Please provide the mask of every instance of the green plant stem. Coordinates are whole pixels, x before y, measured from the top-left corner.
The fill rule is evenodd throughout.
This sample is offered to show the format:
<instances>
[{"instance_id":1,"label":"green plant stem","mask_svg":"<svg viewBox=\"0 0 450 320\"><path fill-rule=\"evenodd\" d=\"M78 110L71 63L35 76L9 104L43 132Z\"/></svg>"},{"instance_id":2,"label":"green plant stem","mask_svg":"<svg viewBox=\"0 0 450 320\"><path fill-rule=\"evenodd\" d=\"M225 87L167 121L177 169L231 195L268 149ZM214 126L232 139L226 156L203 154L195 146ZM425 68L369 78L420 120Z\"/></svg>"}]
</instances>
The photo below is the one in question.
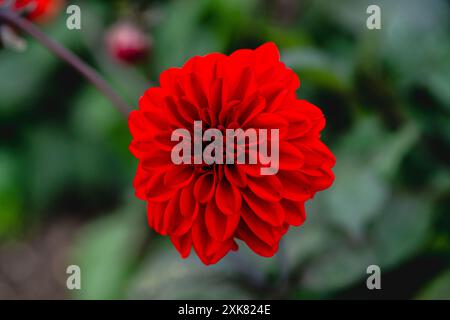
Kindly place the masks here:
<instances>
[{"instance_id":1,"label":"green plant stem","mask_svg":"<svg viewBox=\"0 0 450 320\"><path fill-rule=\"evenodd\" d=\"M73 67L75 69L96 87L100 92L104 94L125 118L127 118L131 108L110 86L97 71L88 65L72 52L54 40L50 38L44 33L37 28L34 24L16 14L8 9L2 9L0 12L0 21L21 30L34 38L50 51Z\"/></svg>"}]
</instances>

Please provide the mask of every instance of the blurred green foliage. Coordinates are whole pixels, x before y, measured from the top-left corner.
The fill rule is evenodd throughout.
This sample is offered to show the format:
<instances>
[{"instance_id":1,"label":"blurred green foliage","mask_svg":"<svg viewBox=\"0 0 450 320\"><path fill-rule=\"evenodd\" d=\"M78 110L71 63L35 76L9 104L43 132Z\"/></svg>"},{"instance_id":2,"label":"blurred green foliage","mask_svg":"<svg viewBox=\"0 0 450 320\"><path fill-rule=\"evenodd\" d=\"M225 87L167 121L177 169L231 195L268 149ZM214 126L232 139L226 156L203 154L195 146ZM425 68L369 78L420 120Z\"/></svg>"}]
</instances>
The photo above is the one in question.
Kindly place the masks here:
<instances>
[{"instance_id":1,"label":"blurred green foliage","mask_svg":"<svg viewBox=\"0 0 450 320\"><path fill-rule=\"evenodd\" d=\"M243 246L213 267L204 267L194 256L182 261L166 239L152 234L146 225L144 204L131 196L131 182L137 162L128 153L129 136L126 123L101 95L73 71L29 38L26 53L0 50L0 239L22 238L32 227L67 210L74 214L96 211L105 213L89 221L79 232L70 264L80 264L83 274L83 289L75 294L77 298L298 298L358 297L365 289L366 269L369 264L379 264L384 275L392 273L401 279L383 285L385 297L430 298L450 298L450 220L449 216L450 164L450 5L448 1L375 1L382 9L382 30L366 29L366 7L374 1L305 1L174 0L166 1L80 1L83 15L82 32L67 31L63 17L46 28L46 32L76 52L99 69L134 106L145 88L158 81L159 72L169 67L182 65L190 56L217 51L228 53L243 46L253 48L266 41L274 41L280 48L283 61L299 74L302 85L297 95L321 107L328 120L323 137L337 157L335 185L308 203L308 220L302 227L291 229L283 242L281 252L272 259L260 258ZM136 67L121 66L109 58L103 44L104 32L113 22L130 17L138 21L153 40L152 55L148 62ZM419 285L404 294L395 290L415 277L415 273L401 273L422 258L440 262L435 266L428 265L415 271L421 276Z\"/></svg>"}]
</instances>

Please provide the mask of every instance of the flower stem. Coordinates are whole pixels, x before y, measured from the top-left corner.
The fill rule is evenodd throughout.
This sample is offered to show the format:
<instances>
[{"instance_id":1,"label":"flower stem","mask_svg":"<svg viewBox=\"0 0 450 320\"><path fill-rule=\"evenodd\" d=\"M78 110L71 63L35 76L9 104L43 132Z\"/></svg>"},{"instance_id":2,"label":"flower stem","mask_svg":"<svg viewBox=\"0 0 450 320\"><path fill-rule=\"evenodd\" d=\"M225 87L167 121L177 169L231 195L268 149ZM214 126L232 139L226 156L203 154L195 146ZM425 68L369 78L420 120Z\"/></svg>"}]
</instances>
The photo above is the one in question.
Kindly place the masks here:
<instances>
[{"instance_id":1,"label":"flower stem","mask_svg":"<svg viewBox=\"0 0 450 320\"><path fill-rule=\"evenodd\" d=\"M72 52L54 40L50 38L36 27L34 24L12 12L8 9L2 9L0 12L0 22L2 21L27 33L38 41L50 51L73 67L97 88L101 92L105 95L124 117L127 118L131 109L125 101L118 95L116 93L97 71L88 65Z\"/></svg>"}]
</instances>

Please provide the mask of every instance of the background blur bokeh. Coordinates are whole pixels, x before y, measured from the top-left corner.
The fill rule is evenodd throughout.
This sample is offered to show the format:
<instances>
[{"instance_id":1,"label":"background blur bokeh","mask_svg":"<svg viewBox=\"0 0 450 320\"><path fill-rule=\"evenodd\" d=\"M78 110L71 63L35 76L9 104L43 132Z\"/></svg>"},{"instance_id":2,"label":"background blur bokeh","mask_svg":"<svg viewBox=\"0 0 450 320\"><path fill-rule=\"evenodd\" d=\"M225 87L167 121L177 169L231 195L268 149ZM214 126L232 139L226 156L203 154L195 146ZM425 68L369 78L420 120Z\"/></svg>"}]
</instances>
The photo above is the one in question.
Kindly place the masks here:
<instances>
[{"instance_id":1,"label":"background blur bokeh","mask_svg":"<svg viewBox=\"0 0 450 320\"><path fill-rule=\"evenodd\" d=\"M445 0L361 1L260 0L86 1L67 1L81 6L82 30L67 30L64 7L57 19L41 26L45 32L72 50L100 71L129 104L135 106L144 89L158 82L158 74L169 66L179 66L191 56L217 51L227 53L239 48L254 48L267 41L273 41L279 46L283 61L297 72L302 83L297 95L319 106L328 118L323 137L337 157L336 179L332 188L317 195L307 206L308 219L301 228L291 228L276 256L269 259L259 257L243 245L216 265L205 268L195 256L182 260L166 238L155 235L147 226L144 203L134 197L131 184L137 163L128 150L130 138L125 120L93 86L31 38L25 37L27 48L23 53L0 48L0 298L135 298L139 299L170 298L450 298L450 2ZM149 58L137 65L126 65L113 59L104 40L109 28L120 21L133 21L145 32L151 46ZM369 291L366 287L366 267L372 264L380 265L382 273L382 290ZM82 290L66 290L66 267L72 264L80 265L82 273ZM366 26L368 4L378 4L381 8L382 30L368 30Z\"/></svg>"}]
</instances>

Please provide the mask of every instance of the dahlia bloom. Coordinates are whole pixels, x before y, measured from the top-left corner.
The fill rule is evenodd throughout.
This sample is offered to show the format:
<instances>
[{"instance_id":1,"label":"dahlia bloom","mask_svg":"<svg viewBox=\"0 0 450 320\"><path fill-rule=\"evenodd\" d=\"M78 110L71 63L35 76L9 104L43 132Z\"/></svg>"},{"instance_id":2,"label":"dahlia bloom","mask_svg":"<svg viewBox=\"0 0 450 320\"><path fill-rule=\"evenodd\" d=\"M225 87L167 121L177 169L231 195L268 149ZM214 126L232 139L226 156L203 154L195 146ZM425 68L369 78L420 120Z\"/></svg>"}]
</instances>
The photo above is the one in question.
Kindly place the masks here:
<instances>
[{"instance_id":1,"label":"dahlia bloom","mask_svg":"<svg viewBox=\"0 0 450 320\"><path fill-rule=\"evenodd\" d=\"M57 15L60 11L63 4L63 0L16 0L13 6L14 9L19 10L26 8L30 5L31 11L27 13L27 19L38 22L45 22L51 19ZM1 5L5 0L0 0Z\"/></svg>"},{"instance_id":2,"label":"dahlia bloom","mask_svg":"<svg viewBox=\"0 0 450 320\"><path fill-rule=\"evenodd\" d=\"M147 202L147 213L149 226L162 235L168 235L183 258L189 256L192 246L203 264L214 264L226 255L229 251L238 249L237 239L242 240L256 253L265 257L273 256L278 251L278 243L290 226L300 226L306 219L304 203L313 197L316 192L327 188L332 184L334 176L331 170L336 159L320 139L320 133L325 125L325 119L320 109L308 102L296 99L296 91L300 85L297 75L280 61L278 49L273 43L267 43L254 50L237 50L229 56L216 53L190 59L182 68L170 68L161 74L159 87L149 88L139 100L139 109L130 113L129 126L133 139L130 145L130 151L139 161L134 186L137 197ZM215 128L221 131L230 128L279 129L279 171L272 175L261 175L262 163L250 164L174 164L171 158L171 152L176 144L171 137L173 131L181 127L192 133L195 120L202 121L204 129Z\"/></svg>"}]
</instances>

